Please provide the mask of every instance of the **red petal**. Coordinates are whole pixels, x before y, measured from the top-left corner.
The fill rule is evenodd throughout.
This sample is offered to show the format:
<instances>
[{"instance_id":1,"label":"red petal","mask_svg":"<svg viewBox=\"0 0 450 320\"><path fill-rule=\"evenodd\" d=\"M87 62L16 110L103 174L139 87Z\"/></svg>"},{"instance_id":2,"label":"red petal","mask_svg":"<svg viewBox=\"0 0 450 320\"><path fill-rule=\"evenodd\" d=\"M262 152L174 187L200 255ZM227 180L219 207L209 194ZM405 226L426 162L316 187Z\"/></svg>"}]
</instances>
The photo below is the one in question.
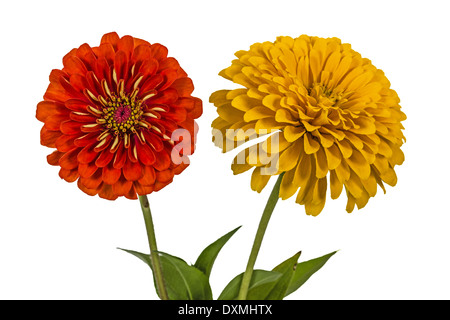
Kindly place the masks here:
<instances>
[{"instance_id":1,"label":"red petal","mask_svg":"<svg viewBox=\"0 0 450 320\"><path fill-rule=\"evenodd\" d=\"M73 182L77 180L79 176L77 169L69 170L62 168L61 168L59 172L59 176L63 179L68 182Z\"/></svg>"},{"instance_id":2,"label":"red petal","mask_svg":"<svg viewBox=\"0 0 450 320\"><path fill-rule=\"evenodd\" d=\"M151 48L153 56L155 59L159 60L159 61L164 59L167 58L168 50L166 47L158 43L154 43L156 44L151 45Z\"/></svg>"},{"instance_id":3,"label":"red petal","mask_svg":"<svg viewBox=\"0 0 450 320\"><path fill-rule=\"evenodd\" d=\"M114 67L117 77L118 80L122 79L127 80L128 70L128 59L126 53L123 51L118 51L115 56Z\"/></svg>"},{"instance_id":4,"label":"red petal","mask_svg":"<svg viewBox=\"0 0 450 320\"><path fill-rule=\"evenodd\" d=\"M105 183L110 184L112 185L118 181L121 175L121 171L122 170L114 168L110 163L108 166L103 167L102 172L102 178Z\"/></svg>"},{"instance_id":5,"label":"red petal","mask_svg":"<svg viewBox=\"0 0 450 320\"><path fill-rule=\"evenodd\" d=\"M70 80L69 81L73 89L74 89L78 92L82 93L85 88L87 87L87 83L86 79L84 75L76 74L74 74L70 76Z\"/></svg>"},{"instance_id":6,"label":"red petal","mask_svg":"<svg viewBox=\"0 0 450 320\"><path fill-rule=\"evenodd\" d=\"M177 175L184 171L189 165L189 162L185 162L184 160L181 164L175 167L174 167L173 171L175 175Z\"/></svg>"},{"instance_id":7,"label":"red petal","mask_svg":"<svg viewBox=\"0 0 450 320\"><path fill-rule=\"evenodd\" d=\"M81 132L81 123L70 120L69 120L61 123L60 128L61 132L67 135L79 135Z\"/></svg>"},{"instance_id":8,"label":"red petal","mask_svg":"<svg viewBox=\"0 0 450 320\"><path fill-rule=\"evenodd\" d=\"M106 43L110 43L112 45L116 48L118 42L120 38L116 32L110 32L112 33L108 33L102 36L101 43L101 45Z\"/></svg>"},{"instance_id":9,"label":"red petal","mask_svg":"<svg viewBox=\"0 0 450 320\"><path fill-rule=\"evenodd\" d=\"M119 169L123 168L123 167L125 164L127 157L127 152L128 151L124 150L123 144L122 142L119 146L118 150L116 151L114 160L113 164L114 168Z\"/></svg>"},{"instance_id":10,"label":"red petal","mask_svg":"<svg viewBox=\"0 0 450 320\"><path fill-rule=\"evenodd\" d=\"M146 96L149 92L150 91L154 90L164 79L162 75L160 74L156 74L148 78L142 85L141 84L139 97L142 98ZM145 70L140 70L140 74L141 73L145 74Z\"/></svg>"},{"instance_id":11,"label":"red petal","mask_svg":"<svg viewBox=\"0 0 450 320\"><path fill-rule=\"evenodd\" d=\"M159 171L163 171L169 168L171 163L171 159L167 151L166 150L162 150L161 152L156 153L156 161L153 165L155 169Z\"/></svg>"},{"instance_id":12,"label":"red petal","mask_svg":"<svg viewBox=\"0 0 450 320\"><path fill-rule=\"evenodd\" d=\"M177 123L183 122L185 121L187 116L187 112L186 109L182 108L178 108L178 109L173 108L171 111L164 114L165 118L173 121Z\"/></svg>"},{"instance_id":13,"label":"red petal","mask_svg":"<svg viewBox=\"0 0 450 320\"><path fill-rule=\"evenodd\" d=\"M84 147L88 145L97 141L96 139L98 135L98 133L92 132L94 133L89 133L82 136L76 139L75 138L74 144L78 147Z\"/></svg>"},{"instance_id":14,"label":"red petal","mask_svg":"<svg viewBox=\"0 0 450 320\"><path fill-rule=\"evenodd\" d=\"M186 98L188 97L179 97L179 99L175 102L171 104L171 107L177 108L183 108L189 111L193 109L195 105L196 102L195 101L192 97Z\"/></svg>"},{"instance_id":15,"label":"red petal","mask_svg":"<svg viewBox=\"0 0 450 320\"><path fill-rule=\"evenodd\" d=\"M171 88L173 88L177 90L178 94L178 96L183 97L189 97L192 93L194 89L193 81L189 78L182 78L176 80L172 83Z\"/></svg>"},{"instance_id":16,"label":"red petal","mask_svg":"<svg viewBox=\"0 0 450 320\"><path fill-rule=\"evenodd\" d=\"M141 164L138 162L132 162L128 157L123 168L123 173L125 178L130 181L134 181L140 179L143 175Z\"/></svg>"},{"instance_id":17,"label":"red petal","mask_svg":"<svg viewBox=\"0 0 450 320\"><path fill-rule=\"evenodd\" d=\"M99 95L103 95L103 89L94 72L93 71L89 71L86 75L87 87L94 95L94 96L98 97Z\"/></svg>"},{"instance_id":18,"label":"red petal","mask_svg":"<svg viewBox=\"0 0 450 320\"><path fill-rule=\"evenodd\" d=\"M144 130L142 131L147 144L148 144L157 152L162 151L164 147L164 145L160 137L153 133L148 130Z\"/></svg>"},{"instance_id":19,"label":"red petal","mask_svg":"<svg viewBox=\"0 0 450 320\"><path fill-rule=\"evenodd\" d=\"M97 118L93 116L90 114L82 114L74 112L71 112L70 115L70 119L77 122L90 123L95 123Z\"/></svg>"},{"instance_id":20,"label":"red petal","mask_svg":"<svg viewBox=\"0 0 450 320\"><path fill-rule=\"evenodd\" d=\"M51 165L55 165L53 166L59 165L59 161L60 159L64 154L64 153L59 151L55 151L53 152L47 156L47 162Z\"/></svg>"},{"instance_id":21,"label":"red petal","mask_svg":"<svg viewBox=\"0 0 450 320\"><path fill-rule=\"evenodd\" d=\"M93 175L88 178L84 178L83 176L80 177L79 184L81 180L81 183L85 188L90 189L94 189L92 190L98 189L98 188L101 184L103 180L102 179L102 171L101 169L97 169Z\"/></svg>"},{"instance_id":22,"label":"red petal","mask_svg":"<svg viewBox=\"0 0 450 320\"><path fill-rule=\"evenodd\" d=\"M134 187L138 195L146 195L152 193L154 188L153 185L149 186L143 185L136 181L134 183Z\"/></svg>"},{"instance_id":23,"label":"red petal","mask_svg":"<svg viewBox=\"0 0 450 320\"><path fill-rule=\"evenodd\" d=\"M59 163L61 167L66 169L71 170L77 168L79 163L77 159L77 155L80 149L79 148L75 148L70 151L66 153L60 158Z\"/></svg>"},{"instance_id":24,"label":"red petal","mask_svg":"<svg viewBox=\"0 0 450 320\"><path fill-rule=\"evenodd\" d=\"M122 51L127 54L127 59L129 60L134 50L134 41L133 37L127 35L123 37L118 41L117 46L118 51Z\"/></svg>"},{"instance_id":25,"label":"red petal","mask_svg":"<svg viewBox=\"0 0 450 320\"><path fill-rule=\"evenodd\" d=\"M202 100L201 100L197 98L193 97L194 101L194 108L189 112L189 116L194 119L195 119L199 118L202 114L203 110L202 105Z\"/></svg>"},{"instance_id":26,"label":"red petal","mask_svg":"<svg viewBox=\"0 0 450 320\"><path fill-rule=\"evenodd\" d=\"M88 70L92 70L95 66L96 60L97 58L91 47L87 44L85 43L79 47L76 53L77 57L80 58L87 68Z\"/></svg>"},{"instance_id":27,"label":"red petal","mask_svg":"<svg viewBox=\"0 0 450 320\"><path fill-rule=\"evenodd\" d=\"M154 186L154 191L158 191L160 190L172 182L172 180L165 182L158 182L157 180Z\"/></svg>"},{"instance_id":28,"label":"red petal","mask_svg":"<svg viewBox=\"0 0 450 320\"><path fill-rule=\"evenodd\" d=\"M140 66L139 71L139 73L141 73L146 76L150 76L154 75L157 70L159 66L158 61L152 58L151 58L147 60L144 60ZM155 86L159 84L158 82ZM160 81L162 81L162 76L161 79ZM152 90L154 88L153 86Z\"/></svg>"},{"instance_id":29,"label":"red petal","mask_svg":"<svg viewBox=\"0 0 450 320\"><path fill-rule=\"evenodd\" d=\"M133 61L137 62L138 61L146 61L152 58L152 53L150 47L147 45L138 45L134 50L132 57Z\"/></svg>"},{"instance_id":30,"label":"red petal","mask_svg":"<svg viewBox=\"0 0 450 320\"><path fill-rule=\"evenodd\" d=\"M160 92L155 96L147 100L147 105L156 104L171 104L178 100L178 95L176 90L171 88L169 88L161 92Z\"/></svg>"},{"instance_id":31,"label":"red petal","mask_svg":"<svg viewBox=\"0 0 450 320\"><path fill-rule=\"evenodd\" d=\"M65 106L69 109L73 111L82 112L89 112L87 111L87 107L89 104L85 101L83 101L75 99L70 99L66 101L65 102Z\"/></svg>"},{"instance_id":32,"label":"red petal","mask_svg":"<svg viewBox=\"0 0 450 320\"><path fill-rule=\"evenodd\" d=\"M137 47L141 45L151 46L151 45L148 41L137 38L134 38L134 46Z\"/></svg>"},{"instance_id":33,"label":"red petal","mask_svg":"<svg viewBox=\"0 0 450 320\"><path fill-rule=\"evenodd\" d=\"M114 200L118 198L118 195L115 194L112 189L112 186L107 184L103 183L100 190L99 189L99 193L98 193L100 197L109 200Z\"/></svg>"},{"instance_id":34,"label":"red petal","mask_svg":"<svg viewBox=\"0 0 450 320\"><path fill-rule=\"evenodd\" d=\"M74 144L74 140L79 136L77 135L62 135L55 141L55 145L59 152L67 152L71 150L76 147Z\"/></svg>"},{"instance_id":35,"label":"red petal","mask_svg":"<svg viewBox=\"0 0 450 320\"><path fill-rule=\"evenodd\" d=\"M114 153L112 153L108 150L103 150L100 154L100 155L95 162L96 166L101 167L101 168L107 166L112 160L114 156Z\"/></svg>"},{"instance_id":36,"label":"red petal","mask_svg":"<svg viewBox=\"0 0 450 320\"><path fill-rule=\"evenodd\" d=\"M126 195L125 193L125 197L129 199L134 200L138 199L134 185L132 184L131 188L130 189Z\"/></svg>"},{"instance_id":37,"label":"red petal","mask_svg":"<svg viewBox=\"0 0 450 320\"><path fill-rule=\"evenodd\" d=\"M58 131L51 131L47 129L44 127L43 126L40 132L40 141L41 145L46 146L52 148L56 148L55 143L58 138L62 135L62 133Z\"/></svg>"},{"instance_id":38,"label":"red petal","mask_svg":"<svg viewBox=\"0 0 450 320\"><path fill-rule=\"evenodd\" d=\"M151 166L143 166L142 169L143 177L138 180L140 184L144 185L145 186L149 186L154 184L156 177L155 171L153 167Z\"/></svg>"},{"instance_id":39,"label":"red petal","mask_svg":"<svg viewBox=\"0 0 450 320\"><path fill-rule=\"evenodd\" d=\"M168 182L172 180L174 175L173 171L169 169L168 170L160 171L156 171L156 180L159 182Z\"/></svg>"},{"instance_id":40,"label":"red petal","mask_svg":"<svg viewBox=\"0 0 450 320\"><path fill-rule=\"evenodd\" d=\"M98 169L98 168L94 163L84 164L80 163L78 167L78 171L80 175L84 178L90 178Z\"/></svg>"},{"instance_id":41,"label":"red petal","mask_svg":"<svg viewBox=\"0 0 450 320\"><path fill-rule=\"evenodd\" d=\"M79 153L77 157L77 160L81 163L88 163L92 162L98 157L98 153L95 151L94 150L96 143L91 143L91 144L84 147Z\"/></svg>"},{"instance_id":42,"label":"red petal","mask_svg":"<svg viewBox=\"0 0 450 320\"><path fill-rule=\"evenodd\" d=\"M148 166L153 164L154 162L155 164L156 159L155 155L151 149L147 144L142 145L141 143L137 142L135 143L137 150L138 158L141 163Z\"/></svg>"},{"instance_id":43,"label":"red petal","mask_svg":"<svg viewBox=\"0 0 450 320\"><path fill-rule=\"evenodd\" d=\"M58 83L50 83L44 95L44 99L63 103L67 100L72 98L72 96L66 92L66 90Z\"/></svg>"},{"instance_id":44,"label":"red petal","mask_svg":"<svg viewBox=\"0 0 450 320\"><path fill-rule=\"evenodd\" d=\"M114 46L110 43L106 43L102 44L98 47L93 49L98 58L97 62L101 60L106 61L110 64L112 65L114 61L115 53Z\"/></svg>"},{"instance_id":45,"label":"red petal","mask_svg":"<svg viewBox=\"0 0 450 320\"><path fill-rule=\"evenodd\" d=\"M68 111L63 104L58 103L56 102L46 101L42 101L38 103L36 111L36 118L40 121L45 122L45 121L49 116L54 115L68 115Z\"/></svg>"},{"instance_id":46,"label":"red petal","mask_svg":"<svg viewBox=\"0 0 450 320\"><path fill-rule=\"evenodd\" d=\"M76 57L77 50L78 49L74 48L72 50L63 57L63 66L69 58Z\"/></svg>"},{"instance_id":47,"label":"red petal","mask_svg":"<svg viewBox=\"0 0 450 320\"><path fill-rule=\"evenodd\" d=\"M100 185L98 185L92 188L88 188L86 185L93 181L91 180L93 179L84 179L81 177L78 181L78 186L80 190L91 196L95 196L98 192L99 191L98 189ZM101 179L100 182L101 184Z\"/></svg>"},{"instance_id":48,"label":"red petal","mask_svg":"<svg viewBox=\"0 0 450 320\"><path fill-rule=\"evenodd\" d=\"M59 131L62 122L69 120L67 116L68 115L62 114L64 115L60 115L56 114L58 115L52 115L47 118L45 122L45 128L51 131Z\"/></svg>"},{"instance_id":49,"label":"red petal","mask_svg":"<svg viewBox=\"0 0 450 320\"><path fill-rule=\"evenodd\" d=\"M161 76L162 75L164 80L163 81L156 89L159 91L162 91L171 86L178 76L176 71L172 69L166 69L161 72Z\"/></svg>"},{"instance_id":50,"label":"red petal","mask_svg":"<svg viewBox=\"0 0 450 320\"><path fill-rule=\"evenodd\" d=\"M85 75L87 71L87 69L83 62L82 63L81 59L75 56L71 56L73 57L70 57L64 61L64 67L63 71L67 72L69 74L76 74Z\"/></svg>"},{"instance_id":51,"label":"red petal","mask_svg":"<svg viewBox=\"0 0 450 320\"><path fill-rule=\"evenodd\" d=\"M180 66L178 62L175 58L171 57L169 57L169 58L162 60L159 65L159 69L160 71L168 69L172 69L173 71L177 72L178 69L180 69Z\"/></svg>"},{"instance_id":52,"label":"red petal","mask_svg":"<svg viewBox=\"0 0 450 320\"><path fill-rule=\"evenodd\" d=\"M112 189L115 194L119 196L123 196L128 193L134 182L130 181L125 180L127 179L121 178L116 183L112 185Z\"/></svg>"}]
</instances>

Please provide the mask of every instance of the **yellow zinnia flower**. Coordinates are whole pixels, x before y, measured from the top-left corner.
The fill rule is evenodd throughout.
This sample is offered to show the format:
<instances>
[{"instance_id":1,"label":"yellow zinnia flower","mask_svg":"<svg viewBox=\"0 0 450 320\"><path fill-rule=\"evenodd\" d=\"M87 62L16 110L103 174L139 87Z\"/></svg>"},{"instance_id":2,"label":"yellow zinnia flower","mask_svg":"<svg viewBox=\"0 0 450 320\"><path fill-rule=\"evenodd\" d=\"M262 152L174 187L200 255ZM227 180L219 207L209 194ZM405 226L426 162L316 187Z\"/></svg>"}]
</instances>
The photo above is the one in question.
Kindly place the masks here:
<instances>
[{"instance_id":1,"label":"yellow zinnia flower","mask_svg":"<svg viewBox=\"0 0 450 320\"><path fill-rule=\"evenodd\" d=\"M406 117L399 104L399 99L382 70L378 69L367 59L336 38L327 39L303 35L297 38L280 37L274 42L255 43L248 51L238 51L232 65L218 73L223 77L245 87L232 90L220 90L213 93L209 100L216 106L219 117L213 121L214 141L225 153L247 141L265 134L271 134L269 139L239 153L231 166L235 175L253 168L251 183L252 189L259 192L264 188L271 176L283 173L279 196L285 200L297 193L296 202L305 205L306 214L318 215L324 207L328 182L333 200L339 198L344 186L348 199L346 211L351 212L356 204L359 209L366 205L370 197L375 196L379 184L385 193L383 182L393 186L398 182L394 168L405 160L400 148L405 140L401 123ZM265 170L274 165L276 170Z\"/></svg>"}]
</instances>

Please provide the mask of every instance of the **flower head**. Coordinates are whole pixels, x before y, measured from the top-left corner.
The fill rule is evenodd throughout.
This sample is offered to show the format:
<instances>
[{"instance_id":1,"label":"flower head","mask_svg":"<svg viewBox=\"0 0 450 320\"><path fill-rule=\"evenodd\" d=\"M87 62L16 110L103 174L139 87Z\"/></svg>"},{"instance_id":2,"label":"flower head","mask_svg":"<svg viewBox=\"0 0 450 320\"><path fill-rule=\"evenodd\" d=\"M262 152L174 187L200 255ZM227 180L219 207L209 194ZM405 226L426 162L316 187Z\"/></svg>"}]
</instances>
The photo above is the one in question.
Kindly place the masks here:
<instances>
[{"instance_id":1,"label":"flower head","mask_svg":"<svg viewBox=\"0 0 450 320\"><path fill-rule=\"evenodd\" d=\"M382 71L373 66L370 60L366 59L336 38L327 39L303 35L297 38L280 37L274 42L255 43L248 51L238 51L230 67L220 71L221 76L244 87L240 89L215 91L209 99L216 106L219 116L211 125L215 129L214 142L226 152L251 139L265 134L272 133L267 140L258 144L256 148L245 149L236 157L232 167L235 174L254 168L251 180L252 189L260 192L272 176L284 173L280 189L280 198L285 199L297 193L296 202L305 205L306 214L318 215L324 207L328 183L333 200L338 198L344 188L348 198L347 211L351 212L356 204L361 209L377 192L378 184L386 193L383 182L393 186L398 182L394 168L405 160L400 148L404 141L402 121L407 119L400 107L397 93L390 88L390 83ZM275 163L276 169L272 172L265 170ZM263 154L271 161L263 161Z\"/></svg>"},{"instance_id":2,"label":"flower head","mask_svg":"<svg viewBox=\"0 0 450 320\"><path fill-rule=\"evenodd\" d=\"M41 132L41 145L57 149L47 157L49 165L60 166L59 176L70 183L78 180L78 187L87 194L113 200L122 195L131 199L159 190L171 182L174 176L182 172L188 165L188 157L193 151L197 127L195 120L202 114L202 103L200 99L190 96L194 88L191 80L175 59L167 56L167 48L159 44L151 44L146 41L128 36L120 37L115 33L104 34L99 46L91 48L87 43L70 51L63 59L64 68L52 70L49 85L42 102L37 105L36 118L44 123ZM183 135L183 141L174 141L171 134L180 128L190 133ZM173 161L171 156L175 153L183 161Z\"/></svg>"}]
</instances>

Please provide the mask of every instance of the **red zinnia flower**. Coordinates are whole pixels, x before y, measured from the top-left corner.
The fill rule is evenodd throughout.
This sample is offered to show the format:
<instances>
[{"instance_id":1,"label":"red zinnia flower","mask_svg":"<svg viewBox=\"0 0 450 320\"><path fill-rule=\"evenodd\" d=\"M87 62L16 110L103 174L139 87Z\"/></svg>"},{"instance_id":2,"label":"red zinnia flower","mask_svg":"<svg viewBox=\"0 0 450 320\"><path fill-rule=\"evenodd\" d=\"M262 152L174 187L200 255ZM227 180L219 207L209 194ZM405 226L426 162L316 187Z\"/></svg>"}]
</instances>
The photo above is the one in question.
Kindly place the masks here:
<instances>
[{"instance_id":1,"label":"red zinnia flower","mask_svg":"<svg viewBox=\"0 0 450 320\"><path fill-rule=\"evenodd\" d=\"M87 194L113 200L122 195L131 199L159 190L171 182L174 175L182 172L188 165L187 156L193 152L198 127L194 120L202 114L202 103L200 99L190 96L194 88L191 80L175 59L167 56L167 48L159 44L151 44L143 40L127 36L121 38L115 33L104 34L99 46L91 48L87 43L69 52L63 59L64 68L50 73L50 84L44 96L44 100L38 104L36 118L45 123L41 131L41 145L58 149L47 157L49 164L61 167L59 176L70 183L78 180L78 187ZM178 129L186 130L182 141L171 141L172 134ZM174 161L171 156L173 151L183 161Z\"/></svg>"}]
</instances>

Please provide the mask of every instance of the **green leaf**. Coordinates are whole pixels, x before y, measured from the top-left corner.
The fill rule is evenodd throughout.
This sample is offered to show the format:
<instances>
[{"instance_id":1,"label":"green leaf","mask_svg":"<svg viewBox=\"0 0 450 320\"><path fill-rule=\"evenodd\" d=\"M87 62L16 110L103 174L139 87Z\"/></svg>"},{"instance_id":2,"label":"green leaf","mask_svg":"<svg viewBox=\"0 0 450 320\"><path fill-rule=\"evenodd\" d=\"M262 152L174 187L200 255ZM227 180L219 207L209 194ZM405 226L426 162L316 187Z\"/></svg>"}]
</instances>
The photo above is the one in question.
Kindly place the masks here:
<instances>
[{"instance_id":1,"label":"green leaf","mask_svg":"<svg viewBox=\"0 0 450 320\"><path fill-rule=\"evenodd\" d=\"M265 300L267 295L273 288L276 284L277 280L283 275L281 273L273 271L259 270L254 270L252 276L247 296L247 300ZM233 300L237 299L239 293L240 287L242 281L243 273L235 277L225 288L219 296L218 300Z\"/></svg>"},{"instance_id":2,"label":"green leaf","mask_svg":"<svg viewBox=\"0 0 450 320\"><path fill-rule=\"evenodd\" d=\"M282 300L285 296L294 274L298 261L301 252L298 252L293 256L280 264L271 271L280 272L282 275L277 281L275 285L268 295L267 294L266 300Z\"/></svg>"},{"instance_id":3,"label":"green leaf","mask_svg":"<svg viewBox=\"0 0 450 320\"><path fill-rule=\"evenodd\" d=\"M211 244L202 251L194 265L198 269L200 270L209 278L214 263L221 249L240 227L238 227L220 238Z\"/></svg>"},{"instance_id":4,"label":"green leaf","mask_svg":"<svg viewBox=\"0 0 450 320\"><path fill-rule=\"evenodd\" d=\"M161 252L159 252L162 270L167 291L170 300L212 300L212 291L208 279L205 274L193 266L188 265L185 261L177 257ZM139 258L152 268L150 255L130 250L120 249Z\"/></svg>"},{"instance_id":5,"label":"green leaf","mask_svg":"<svg viewBox=\"0 0 450 320\"><path fill-rule=\"evenodd\" d=\"M299 288L316 272L321 269L323 265L327 262L330 257L334 255L337 251L328 254L321 257L310 260L297 264L296 268L288 288L286 292L285 296L287 296L295 291Z\"/></svg>"}]
</instances>

